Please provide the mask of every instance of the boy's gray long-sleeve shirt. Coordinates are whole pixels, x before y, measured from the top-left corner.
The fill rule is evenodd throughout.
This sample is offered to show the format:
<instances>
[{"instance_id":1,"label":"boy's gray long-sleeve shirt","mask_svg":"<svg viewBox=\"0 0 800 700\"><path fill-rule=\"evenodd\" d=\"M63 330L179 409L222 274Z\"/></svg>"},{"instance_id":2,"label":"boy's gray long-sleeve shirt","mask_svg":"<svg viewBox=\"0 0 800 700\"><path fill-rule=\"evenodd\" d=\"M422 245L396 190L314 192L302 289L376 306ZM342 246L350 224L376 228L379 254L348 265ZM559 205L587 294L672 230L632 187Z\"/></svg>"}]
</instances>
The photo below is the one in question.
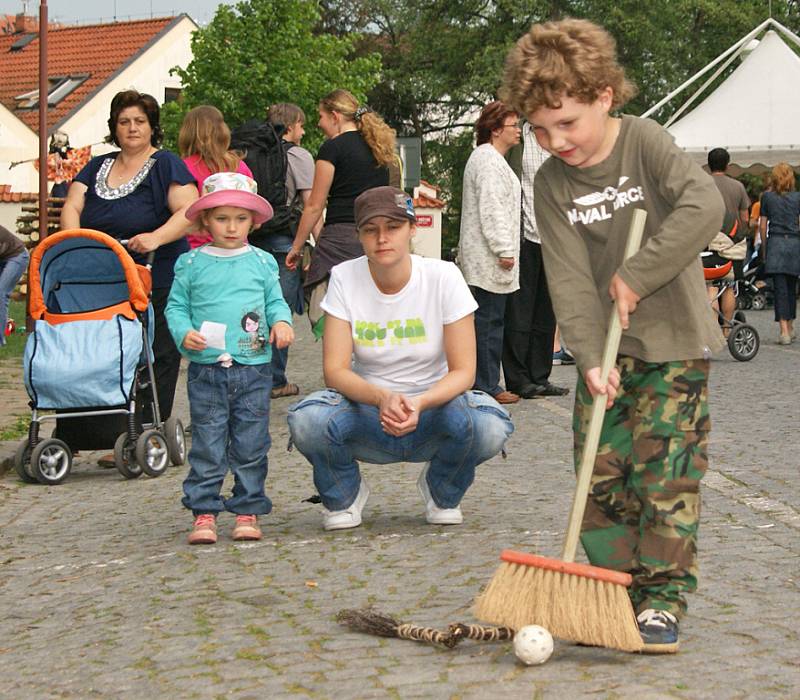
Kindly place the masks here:
<instances>
[{"instance_id":1,"label":"boy's gray long-sleeve shirt","mask_svg":"<svg viewBox=\"0 0 800 700\"><path fill-rule=\"evenodd\" d=\"M600 364L612 303L608 290L612 276L617 273L642 298L621 340L620 353L653 363L700 358L723 347L723 338L708 301L699 254L719 230L724 211L722 199L710 176L675 145L672 138L657 122L623 115L618 136L611 153L602 163L584 168L570 167L558 158L550 158L538 172L535 182L535 213L540 225L545 270L556 316L563 335L582 372ZM634 208L644 208L648 214L641 250L626 262L622 259Z\"/></svg>"}]
</instances>

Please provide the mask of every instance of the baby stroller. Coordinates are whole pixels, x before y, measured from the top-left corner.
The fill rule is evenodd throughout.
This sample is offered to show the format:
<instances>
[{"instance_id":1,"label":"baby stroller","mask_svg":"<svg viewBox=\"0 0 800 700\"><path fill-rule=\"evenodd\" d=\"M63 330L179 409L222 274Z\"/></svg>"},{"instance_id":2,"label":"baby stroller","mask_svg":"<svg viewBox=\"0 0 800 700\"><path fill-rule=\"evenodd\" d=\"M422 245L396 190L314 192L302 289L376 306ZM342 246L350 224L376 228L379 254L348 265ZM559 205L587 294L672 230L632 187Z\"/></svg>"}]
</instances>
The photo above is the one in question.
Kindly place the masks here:
<instances>
[{"instance_id":1,"label":"baby stroller","mask_svg":"<svg viewBox=\"0 0 800 700\"><path fill-rule=\"evenodd\" d=\"M737 308L746 309L761 310L767 308L772 302L770 287L768 283L761 286L755 283L763 278L762 271L763 263L760 259L759 247L754 247L749 256L744 262L742 279L737 280Z\"/></svg>"},{"instance_id":2,"label":"baby stroller","mask_svg":"<svg viewBox=\"0 0 800 700\"><path fill-rule=\"evenodd\" d=\"M760 338L756 329L746 322L745 314L741 311L736 311L731 320L727 320L719 309L720 299L726 288L735 288L737 283L731 277L733 263L710 251L703 251L701 254L704 270L705 281L715 283L716 291L711 303L718 302L715 310L719 320L720 326L728 331L727 342L728 348L732 356L739 361L749 361L755 357L760 347Z\"/></svg>"},{"instance_id":3,"label":"baby stroller","mask_svg":"<svg viewBox=\"0 0 800 700\"><path fill-rule=\"evenodd\" d=\"M49 236L37 246L31 258L29 277L29 305L35 328L27 340L24 357L24 379L32 410L28 438L18 446L14 467L23 482L58 485L70 474L74 450L114 449L115 466L125 478L138 478L143 472L154 478L162 474L170 463L183 464L186 452L183 425L172 417L162 424L156 399L152 352L153 322L149 298L151 286L150 257L147 267L135 264L120 242L101 232L77 228ZM51 437L40 437L42 422L55 419L56 426ZM41 410L56 410L55 415L40 415Z\"/></svg>"}]
</instances>

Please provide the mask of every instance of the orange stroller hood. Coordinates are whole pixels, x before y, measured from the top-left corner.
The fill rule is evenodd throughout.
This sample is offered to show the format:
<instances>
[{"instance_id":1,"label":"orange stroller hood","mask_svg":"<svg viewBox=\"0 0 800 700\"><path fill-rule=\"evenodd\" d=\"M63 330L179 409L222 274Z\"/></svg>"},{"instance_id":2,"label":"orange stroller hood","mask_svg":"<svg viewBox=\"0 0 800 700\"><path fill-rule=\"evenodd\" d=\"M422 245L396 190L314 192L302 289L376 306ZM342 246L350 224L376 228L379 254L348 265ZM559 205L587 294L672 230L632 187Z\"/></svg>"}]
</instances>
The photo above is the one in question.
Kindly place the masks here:
<instances>
[{"instance_id":1,"label":"orange stroller hood","mask_svg":"<svg viewBox=\"0 0 800 700\"><path fill-rule=\"evenodd\" d=\"M28 285L30 314L35 320L51 316L45 302L40 273L40 268L45 254L61 244L77 239L85 239L101 243L116 255L124 273L128 289L128 301L114 306L115 311L127 315L132 314L130 307L137 312L147 311L151 282L150 271L141 265L137 265L122 245L114 238L104 233L89 229L72 229L54 234L44 239L33 251L30 262ZM81 312L69 314L71 320L96 318L99 311L104 318L109 309ZM129 307L126 314L123 307Z\"/></svg>"}]
</instances>

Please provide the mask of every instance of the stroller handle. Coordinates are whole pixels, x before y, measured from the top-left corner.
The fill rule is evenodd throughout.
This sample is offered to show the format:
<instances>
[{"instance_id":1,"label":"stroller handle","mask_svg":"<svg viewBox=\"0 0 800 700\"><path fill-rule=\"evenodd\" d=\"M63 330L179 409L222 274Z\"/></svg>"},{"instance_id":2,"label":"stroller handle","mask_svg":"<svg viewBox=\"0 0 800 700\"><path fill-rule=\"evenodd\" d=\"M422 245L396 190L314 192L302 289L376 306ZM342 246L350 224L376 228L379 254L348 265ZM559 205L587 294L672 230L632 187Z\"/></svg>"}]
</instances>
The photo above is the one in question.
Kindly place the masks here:
<instances>
[{"instance_id":1,"label":"stroller handle","mask_svg":"<svg viewBox=\"0 0 800 700\"><path fill-rule=\"evenodd\" d=\"M155 255L155 251L149 251L146 256L145 263L147 269L151 269L153 265ZM130 239L121 239L117 241L127 249Z\"/></svg>"}]
</instances>

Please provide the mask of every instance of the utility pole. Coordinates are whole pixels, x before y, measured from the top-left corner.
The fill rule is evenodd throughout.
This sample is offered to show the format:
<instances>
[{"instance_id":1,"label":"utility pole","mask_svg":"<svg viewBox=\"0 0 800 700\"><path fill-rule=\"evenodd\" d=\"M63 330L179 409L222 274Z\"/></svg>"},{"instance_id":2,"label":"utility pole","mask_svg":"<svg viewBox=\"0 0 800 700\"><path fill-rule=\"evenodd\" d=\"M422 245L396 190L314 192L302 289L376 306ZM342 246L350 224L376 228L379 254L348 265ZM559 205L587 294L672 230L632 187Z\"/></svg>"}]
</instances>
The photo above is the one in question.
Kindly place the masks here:
<instances>
[{"instance_id":1,"label":"utility pole","mask_svg":"<svg viewBox=\"0 0 800 700\"><path fill-rule=\"evenodd\" d=\"M48 172L47 149L48 128L47 119L49 83L48 78L47 44L48 28L48 11L47 0L41 0L39 12L39 191L38 195L39 207L39 241L43 240L48 234L47 187L48 181L47 176Z\"/></svg>"}]
</instances>

